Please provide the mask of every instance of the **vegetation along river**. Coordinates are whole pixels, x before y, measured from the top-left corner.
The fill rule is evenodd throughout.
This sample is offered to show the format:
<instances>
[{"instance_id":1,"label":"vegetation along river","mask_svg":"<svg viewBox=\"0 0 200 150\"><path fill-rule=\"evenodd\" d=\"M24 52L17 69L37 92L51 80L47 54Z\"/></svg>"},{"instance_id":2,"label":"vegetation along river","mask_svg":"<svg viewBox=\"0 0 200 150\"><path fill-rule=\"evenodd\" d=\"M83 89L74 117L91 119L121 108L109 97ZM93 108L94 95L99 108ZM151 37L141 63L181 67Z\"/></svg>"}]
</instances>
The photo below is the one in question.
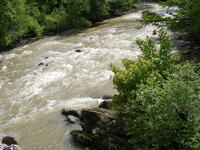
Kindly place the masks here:
<instances>
[{"instance_id":1,"label":"vegetation along river","mask_svg":"<svg viewBox=\"0 0 200 150\"><path fill-rule=\"evenodd\" d=\"M113 74L109 67L111 63L121 65L121 60L125 58L134 59L141 53L138 47L134 42L136 38L144 38L151 35L155 27L151 25L141 26L140 22L142 11L138 11L133 13L112 19L106 20L97 26L77 33L71 34L68 32L55 36L47 37L27 45L14 49L9 52L1 53L0 58L1 61L0 66L0 128L12 135L17 139L21 148L25 150L47 150L51 149L62 150L76 150L83 149L73 144L71 138L69 131L78 127L75 125L65 125L64 118L60 115L60 111L63 107L77 109L87 107L96 107L100 101L103 95L112 95L117 92L113 89L112 78ZM167 15L166 9L157 4L152 4L145 3L151 6L153 11L163 15Z\"/></svg>"}]
</instances>

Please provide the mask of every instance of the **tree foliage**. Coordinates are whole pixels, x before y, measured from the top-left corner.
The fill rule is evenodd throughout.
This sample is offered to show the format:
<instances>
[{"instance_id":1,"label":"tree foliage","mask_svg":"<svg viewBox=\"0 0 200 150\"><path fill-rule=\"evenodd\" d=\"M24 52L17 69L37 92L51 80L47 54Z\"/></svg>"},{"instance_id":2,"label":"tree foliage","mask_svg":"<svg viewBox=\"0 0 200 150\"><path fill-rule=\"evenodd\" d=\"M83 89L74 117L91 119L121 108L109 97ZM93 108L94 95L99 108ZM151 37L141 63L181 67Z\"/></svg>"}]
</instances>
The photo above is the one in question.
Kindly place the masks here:
<instances>
[{"instance_id":1,"label":"tree foliage","mask_svg":"<svg viewBox=\"0 0 200 150\"><path fill-rule=\"evenodd\" d=\"M172 42L165 32L161 31L159 35L160 39L160 49L156 48L155 43L152 38L147 37L146 41L140 40L136 40L143 53L137 60L123 60L124 70L112 65L112 68L115 74L113 81L115 86L119 93L119 94L114 97L113 102L114 107L123 111L122 116L125 124L124 129L125 132L129 138L128 144L129 149L146 150L174 149L175 150L195 150L200 149L200 125L200 98L199 94L200 88L200 77L199 66L191 63L177 64L177 59L171 55L172 46Z\"/></svg>"},{"instance_id":2,"label":"tree foliage","mask_svg":"<svg viewBox=\"0 0 200 150\"><path fill-rule=\"evenodd\" d=\"M135 0L74 0L1 0L0 5L0 41L0 48L1 50L17 42L22 38L29 37L39 36L44 33L49 32L60 32L67 29L84 27L89 26L93 23L97 22L109 17L113 16L118 15L133 8L133 4L135 3Z\"/></svg>"}]
</instances>

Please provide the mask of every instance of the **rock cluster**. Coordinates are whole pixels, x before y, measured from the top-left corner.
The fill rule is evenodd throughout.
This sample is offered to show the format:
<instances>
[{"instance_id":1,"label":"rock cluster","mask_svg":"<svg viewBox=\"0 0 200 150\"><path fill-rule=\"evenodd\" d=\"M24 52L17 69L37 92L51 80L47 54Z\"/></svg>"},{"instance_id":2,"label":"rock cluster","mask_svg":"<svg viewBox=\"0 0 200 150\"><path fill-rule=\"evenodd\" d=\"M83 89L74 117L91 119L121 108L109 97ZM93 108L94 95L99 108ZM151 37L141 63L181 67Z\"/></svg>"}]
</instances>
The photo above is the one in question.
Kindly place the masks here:
<instances>
[{"instance_id":1,"label":"rock cluster","mask_svg":"<svg viewBox=\"0 0 200 150\"><path fill-rule=\"evenodd\" d=\"M125 135L124 135L122 127L123 127L123 122L116 116L118 116L118 112L111 110L100 108L96 108L92 109L84 109L79 113L78 111L72 110L68 110L64 109L62 110L62 114L66 115L67 117L71 115L75 116L80 120L80 124L82 128L82 130L75 130L71 131L71 134L75 140L76 141L81 144L88 147L100 150L122 150L122 147L126 144L127 140L127 136ZM106 106L107 108L107 103Z\"/></svg>"},{"instance_id":2,"label":"rock cluster","mask_svg":"<svg viewBox=\"0 0 200 150\"><path fill-rule=\"evenodd\" d=\"M9 136L5 134L6 133L0 130L0 142L1 140L0 145L0 150L21 150L21 149L17 144L16 140L12 137Z\"/></svg>"}]
</instances>

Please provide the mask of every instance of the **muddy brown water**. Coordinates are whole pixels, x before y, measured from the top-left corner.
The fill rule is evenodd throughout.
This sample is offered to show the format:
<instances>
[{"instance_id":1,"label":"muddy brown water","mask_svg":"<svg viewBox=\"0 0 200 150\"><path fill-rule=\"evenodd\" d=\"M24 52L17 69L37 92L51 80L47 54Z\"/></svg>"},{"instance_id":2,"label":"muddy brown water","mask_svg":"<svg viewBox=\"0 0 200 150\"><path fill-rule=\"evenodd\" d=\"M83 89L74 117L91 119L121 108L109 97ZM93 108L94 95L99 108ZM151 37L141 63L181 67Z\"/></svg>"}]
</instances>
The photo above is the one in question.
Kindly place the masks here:
<instances>
[{"instance_id":1,"label":"muddy brown water","mask_svg":"<svg viewBox=\"0 0 200 150\"><path fill-rule=\"evenodd\" d=\"M65 125L64 118L60 113L62 107L76 109L96 107L102 99L100 98L104 95L113 95L117 91L113 88L112 79L113 73L110 69L110 63L120 65L123 58L136 59L141 53L138 47L134 42L136 38L144 38L147 36L151 36L155 27L151 25L145 26L141 26L140 20L142 11L138 11L133 13L112 19L106 20L100 25L80 32L75 34L64 33L60 35L45 38L37 41L1 54L0 55L1 62L0 67L0 128L16 138L19 144L23 150L47 150L51 149L62 150L78 150L84 149L74 144L69 133L70 130L80 128L78 125ZM147 4L153 7L151 10L166 15L166 9L156 4Z\"/></svg>"}]
</instances>

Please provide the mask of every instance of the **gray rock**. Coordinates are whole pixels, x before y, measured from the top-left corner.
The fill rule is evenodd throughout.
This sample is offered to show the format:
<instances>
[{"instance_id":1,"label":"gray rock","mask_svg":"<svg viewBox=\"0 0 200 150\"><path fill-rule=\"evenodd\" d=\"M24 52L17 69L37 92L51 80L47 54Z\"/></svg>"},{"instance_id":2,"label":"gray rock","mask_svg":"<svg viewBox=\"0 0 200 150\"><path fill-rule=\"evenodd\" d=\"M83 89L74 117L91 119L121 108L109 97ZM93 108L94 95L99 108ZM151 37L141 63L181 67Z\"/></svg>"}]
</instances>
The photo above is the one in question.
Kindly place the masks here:
<instances>
[{"instance_id":1,"label":"gray rock","mask_svg":"<svg viewBox=\"0 0 200 150\"><path fill-rule=\"evenodd\" d=\"M0 150L21 150L21 148L17 145L13 145L9 146L5 144L1 144L0 146Z\"/></svg>"},{"instance_id":2,"label":"gray rock","mask_svg":"<svg viewBox=\"0 0 200 150\"><path fill-rule=\"evenodd\" d=\"M8 148L9 148L9 146L5 144L0 144L0 150L4 150Z\"/></svg>"},{"instance_id":3,"label":"gray rock","mask_svg":"<svg viewBox=\"0 0 200 150\"><path fill-rule=\"evenodd\" d=\"M68 118L65 120L69 123L74 124L75 123L79 123L80 122L79 118L78 118L74 116L70 115L66 117Z\"/></svg>"}]
</instances>

